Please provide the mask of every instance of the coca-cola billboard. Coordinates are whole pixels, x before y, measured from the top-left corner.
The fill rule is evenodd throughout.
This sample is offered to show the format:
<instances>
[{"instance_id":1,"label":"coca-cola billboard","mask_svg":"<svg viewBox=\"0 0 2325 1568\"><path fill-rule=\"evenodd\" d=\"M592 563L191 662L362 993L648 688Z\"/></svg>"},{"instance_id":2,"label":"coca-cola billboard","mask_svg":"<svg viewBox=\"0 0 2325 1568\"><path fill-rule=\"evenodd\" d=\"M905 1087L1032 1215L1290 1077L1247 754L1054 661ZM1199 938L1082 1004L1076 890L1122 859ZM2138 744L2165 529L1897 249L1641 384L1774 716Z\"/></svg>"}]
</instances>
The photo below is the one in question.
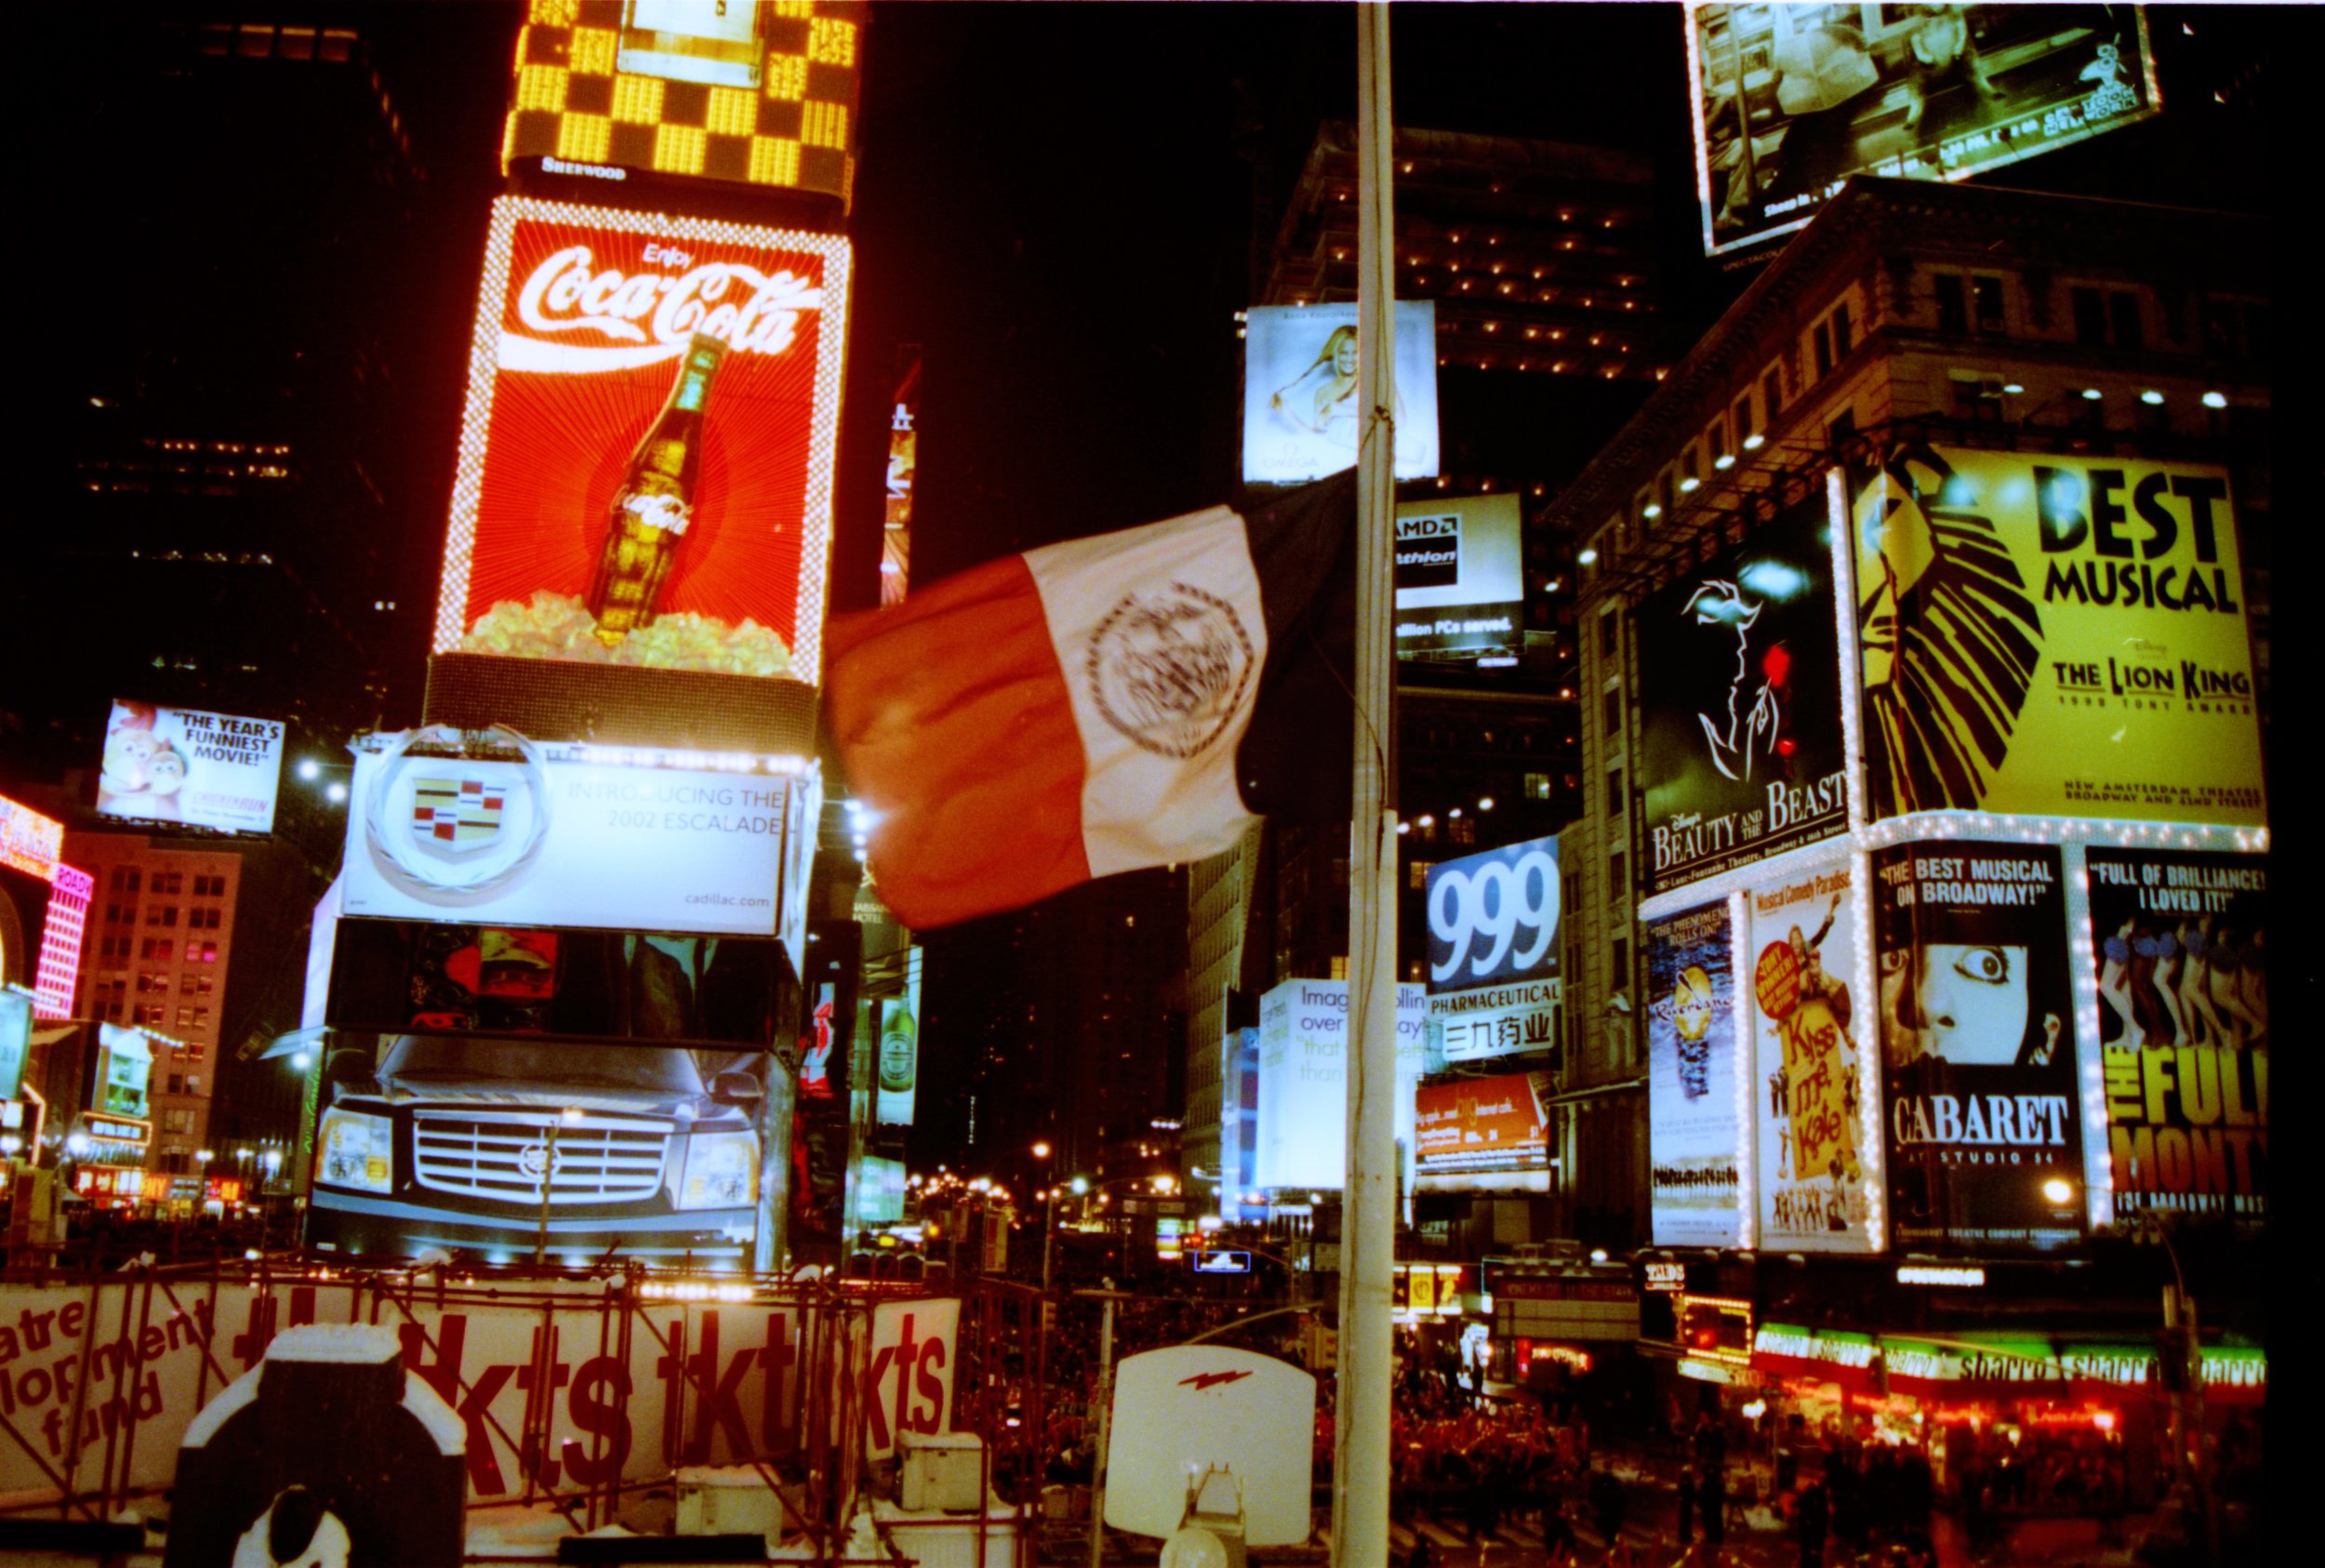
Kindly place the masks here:
<instances>
[{"instance_id":1,"label":"coca-cola billboard","mask_svg":"<svg viewBox=\"0 0 2325 1568\"><path fill-rule=\"evenodd\" d=\"M849 259L844 237L502 197L489 230L433 651L815 680L819 660Z\"/></svg>"}]
</instances>

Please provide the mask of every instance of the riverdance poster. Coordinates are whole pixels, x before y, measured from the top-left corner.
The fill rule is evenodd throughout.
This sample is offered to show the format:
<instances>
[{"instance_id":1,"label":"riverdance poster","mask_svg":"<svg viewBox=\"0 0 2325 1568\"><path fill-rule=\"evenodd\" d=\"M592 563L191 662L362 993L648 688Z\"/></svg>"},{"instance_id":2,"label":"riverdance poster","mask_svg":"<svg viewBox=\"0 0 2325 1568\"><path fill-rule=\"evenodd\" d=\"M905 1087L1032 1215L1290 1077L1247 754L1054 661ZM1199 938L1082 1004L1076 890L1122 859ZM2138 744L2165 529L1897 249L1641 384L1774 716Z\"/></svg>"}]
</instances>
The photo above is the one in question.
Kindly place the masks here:
<instances>
[{"instance_id":1,"label":"riverdance poster","mask_svg":"<svg viewBox=\"0 0 2325 1568\"><path fill-rule=\"evenodd\" d=\"M1741 1144L1731 907L1723 900L1646 925L1647 1017L1653 1232L1656 1244L1732 1247L1740 1244Z\"/></svg>"},{"instance_id":2,"label":"riverdance poster","mask_svg":"<svg viewBox=\"0 0 2325 1568\"><path fill-rule=\"evenodd\" d=\"M2188 463L1980 451L1905 444L1849 479L1867 816L1877 818L1938 809L2258 826L2265 822L2252 649L2235 509L2224 471Z\"/></svg>"},{"instance_id":3,"label":"riverdance poster","mask_svg":"<svg viewBox=\"0 0 2325 1568\"><path fill-rule=\"evenodd\" d=\"M1751 892L1751 995L1760 1246L1774 1250L1867 1253L1880 1244L1871 1226L1868 1185L1878 1151L1867 1146L1862 1121L1878 1080L1859 1046L1865 1024L1851 990L1860 949L1850 861L1843 860Z\"/></svg>"},{"instance_id":4,"label":"riverdance poster","mask_svg":"<svg viewBox=\"0 0 2325 1568\"><path fill-rule=\"evenodd\" d=\"M2260 857L2231 854L2092 850L2085 856L2115 1213L2120 1219L2147 1210L2256 1227L2265 1219L2270 1040L2265 921L2267 865Z\"/></svg>"},{"instance_id":5,"label":"riverdance poster","mask_svg":"<svg viewBox=\"0 0 2325 1568\"><path fill-rule=\"evenodd\" d=\"M1639 785L1644 791L1651 889L1667 891L1845 831L1847 817L1837 624L1833 606L1829 508L1822 488L1747 541L1680 574L1638 610L1641 704Z\"/></svg>"},{"instance_id":6,"label":"riverdance poster","mask_svg":"<svg viewBox=\"0 0 2325 1568\"><path fill-rule=\"evenodd\" d=\"M1942 839L1895 845L1873 856L1879 1017L1886 1074L1883 1107L1893 1242L1901 1249L1949 1242L1983 1248L2044 1250L2074 1242L2082 1233L2086 1210L2061 850L2052 845Z\"/></svg>"}]
</instances>

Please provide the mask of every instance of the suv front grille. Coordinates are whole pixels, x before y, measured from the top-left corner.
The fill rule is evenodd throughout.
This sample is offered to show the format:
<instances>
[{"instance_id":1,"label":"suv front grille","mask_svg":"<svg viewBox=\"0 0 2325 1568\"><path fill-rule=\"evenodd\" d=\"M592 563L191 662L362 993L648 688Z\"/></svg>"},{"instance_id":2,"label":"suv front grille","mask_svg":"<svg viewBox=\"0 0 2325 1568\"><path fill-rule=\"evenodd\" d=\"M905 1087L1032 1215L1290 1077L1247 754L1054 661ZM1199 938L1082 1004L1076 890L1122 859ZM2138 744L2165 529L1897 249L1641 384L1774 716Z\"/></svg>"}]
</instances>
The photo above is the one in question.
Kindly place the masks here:
<instances>
[{"instance_id":1,"label":"suv front grille","mask_svg":"<svg viewBox=\"0 0 2325 1568\"><path fill-rule=\"evenodd\" d=\"M417 1111L413 1115L416 1178L423 1188L458 1195L540 1204L547 1173L551 1204L635 1201L652 1197L662 1186L671 1126L661 1121L592 1114L574 1123L552 1111Z\"/></svg>"}]
</instances>

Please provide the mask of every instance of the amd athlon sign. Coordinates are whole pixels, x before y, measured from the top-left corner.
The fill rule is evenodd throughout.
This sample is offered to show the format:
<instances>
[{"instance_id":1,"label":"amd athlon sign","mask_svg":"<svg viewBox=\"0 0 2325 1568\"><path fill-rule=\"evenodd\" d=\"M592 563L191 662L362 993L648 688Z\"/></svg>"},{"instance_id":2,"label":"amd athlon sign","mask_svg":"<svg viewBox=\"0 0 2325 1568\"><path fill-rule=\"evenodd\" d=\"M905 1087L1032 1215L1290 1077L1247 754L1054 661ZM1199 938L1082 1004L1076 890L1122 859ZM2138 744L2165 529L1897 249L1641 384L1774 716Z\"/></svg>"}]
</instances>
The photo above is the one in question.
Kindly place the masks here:
<instances>
[{"instance_id":1,"label":"amd athlon sign","mask_svg":"<svg viewBox=\"0 0 2325 1568\"><path fill-rule=\"evenodd\" d=\"M1514 494L1401 504L1396 511L1394 551L1397 654L1401 658L1448 659L1517 657L1523 641L1523 582L1520 506Z\"/></svg>"}]
</instances>

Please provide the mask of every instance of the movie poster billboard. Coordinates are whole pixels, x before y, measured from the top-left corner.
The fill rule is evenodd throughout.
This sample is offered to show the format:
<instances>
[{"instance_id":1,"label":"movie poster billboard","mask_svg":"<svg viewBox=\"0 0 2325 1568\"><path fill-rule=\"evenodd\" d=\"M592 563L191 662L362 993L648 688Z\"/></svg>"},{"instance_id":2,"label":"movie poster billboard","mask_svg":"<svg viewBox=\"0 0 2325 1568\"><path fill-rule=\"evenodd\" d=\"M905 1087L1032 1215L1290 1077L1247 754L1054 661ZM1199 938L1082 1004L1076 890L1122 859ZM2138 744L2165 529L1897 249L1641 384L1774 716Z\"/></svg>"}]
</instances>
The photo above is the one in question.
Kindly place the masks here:
<instances>
[{"instance_id":1,"label":"movie poster billboard","mask_svg":"<svg viewBox=\"0 0 2325 1568\"><path fill-rule=\"evenodd\" d=\"M1730 905L1724 899L1645 925L1652 1227L1656 1244L1732 1247L1739 1244L1742 1148L1735 984Z\"/></svg>"},{"instance_id":2,"label":"movie poster billboard","mask_svg":"<svg viewBox=\"0 0 2325 1568\"><path fill-rule=\"evenodd\" d=\"M1466 1183L1428 1178L1529 1171L1548 1172L1549 1158L1549 1078L1548 1073L1508 1073L1458 1078L1419 1085L1415 1104L1415 1154L1421 1180L1436 1189L1460 1189ZM1479 1183L1484 1189L1504 1184Z\"/></svg>"},{"instance_id":3,"label":"movie poster billboard","mask_svg":"<svg viewBox=\"0 0 2325 1568\"><path fill-rule=\"evenodd\" d=\"M1802 227L1853 173L1955 181L2146 119L2160 111L2142 7L2092 5L1718 4L1693 5L1687 24L1698 193L1708 255L1745 246Z\"/></svg>"},{"instance_id":4,"label":"movie poster billboard","mask_svg":"<svg viewBox=\"0 0 2325 1568\"><path fill-rule=\"evenodd\" d=\"M1358 368L1358 306L1353 302L1252 308L1246 314L1243 473L1246 484L1295 485L1323 478L1354 466L1362 421L1362 383ZM1400 480L1433 477L1440 470L1434 301L1397 301L1394 312L1395 448L1393 475Z\"/></svg>"},{"instance_id":5,"label":"movie poster billboard","mask_svg":"<svg viewBox=\"0 0 2325 1568\"><path fill-rule=\"evenodd\" d=\"M1348 984L1346 980L1291 980L1266 992L1259 1000L1256 1164L1256 1187L1262 1189L1306 1188L1338 1190L1346 1180ZM1402 1165L1410 1170L1415 1136L1415 1093L1423 1056L1425 991L1419 985L1407 984L1397 987L1395 1134L1402 1152Z\"/></svg>"},{"instance_id":6,"label":"movie poster billboard","mask_svg":"<svg viewBox=\"0 0 2325 1568\"><path fill-rule=\"evenodd\" d=\"M1493 495L1398 504L1394 524L1395 643L1398 658L1440 659L1518 656L1523 644L1524 607L1521 506L1516 495Z\"/></svg>"},{"instance_id":7,"label":"movie poster billboard","mask_svg":"<svg viewBox=\"0 0 2325 1568\"><path fill-rule=\"evenodd\" d=\"M787 836L807 833L812 781L798 775L629 766L596 761L590 746L517 740L495 755L430 755L406 737L366 737L357 748L342 888L348 915L760 936L775 935L786 905Z\"/></svg>"},{"instance_id":8,"label":"movie poster billboard","mask_svg":"<svg viewBox=\"0 0 2325 1568\"><path fill-rule=\"evenodd\" d=\"M1684 571L1638 609L1641 708L1637 782L1644 794L1651 887L1660 893L1845 831L1847 808L1837 623L1833 606L1829 507L1822 493L1789 509L1746 541Z\"/></svg>"},{"instance_id":9,"label":"movie poster billboard","mask_svg":"<svg viewBox=\"0 0 2325 1568\"><path fill-rule=\"evenodd\" d=\"M2265 927L2266 862L2255 855L2091 848L2085 855L2115 1216L2119 1219L2150 1211L2256 1226L2266 1217L2270 1037Z\"/></svg>"},{"instance_id":10,"label":"movie poster billboard","mask_svg":"<svg viewBox=\"0 0 2325 1568\"><path fill-rule=\"evenodd\" d=\"M1850 861L1843 859L1751 892L1751 985L1759 1243L1770 1250L1867 1253L1880 1244L1870 1226L1868 1179L1878 1151L1864 1143L1864 1113L1876 1092L1874 1064L1860 1049L1861 1028L1852 990L1860 949Z\"/></svg>"},{"instance_id":11,"label":"movie poster billboard","mask_svg":"<svg viewBox=\"0 0 2325 1568\"><path fill-rule=\"evenodd\" d=\"M1901 444L1849 480L1867 813L1872 819L1936 809L2256 826L2265 822L2253 671L2238 529L2226 474L2213 466L2104 457L2034 455Z\"/></svg>"},{"instance_id":12,"label":"movie poster billboard","mask_svg":"<svg viewBox=\"0 0 2325 1568\"><path fill-rule=\"evenodd\" d=\"M2046 1250L2078 1241L2085 1224L2081 1129L2061 852L2055 845L1948 839L1894 845L1873 854L1876 957L1884 1065L1883 1118L1893 1242L1900 1249L1947 1243L1982 1249Z\"/></svg>"},{"instance_id":13,"label":"movie poster billboard","mask_svg":"<svg viewBox=\"0 0 2325 1568\"><path fill-rule=\"evenodd\" d=\"M266 834L272 829L283 756L285 727L281 722L115 699L109 718L95 804L98 814L138 821L177 823L231 832Z\"/></svg>"},{"instance_id":14,"label":"movie poster billboard","mask_svg":"<svg viewBox=\"0 0 2325 1568\"><path fill-rule=\"evenodd\" d=\"M844 237L504 197L493 205L432 650L812 680L818 671L849 263Z\"/></svg>"}]
</instances>

